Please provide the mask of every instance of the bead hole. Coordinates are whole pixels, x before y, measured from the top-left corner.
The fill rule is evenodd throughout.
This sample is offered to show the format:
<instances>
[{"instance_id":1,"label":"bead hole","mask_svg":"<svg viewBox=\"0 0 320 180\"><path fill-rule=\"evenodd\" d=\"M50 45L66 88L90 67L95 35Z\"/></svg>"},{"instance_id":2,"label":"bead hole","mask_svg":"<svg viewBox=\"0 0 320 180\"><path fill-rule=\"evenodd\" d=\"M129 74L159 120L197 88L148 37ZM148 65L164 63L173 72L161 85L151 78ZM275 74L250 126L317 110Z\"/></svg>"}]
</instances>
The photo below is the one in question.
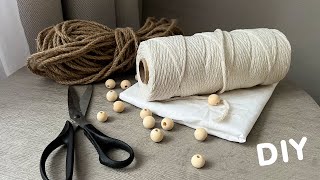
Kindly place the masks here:
<instances>
[{"instance_id":1,"label":"bead hole","mask_svg":"<svg viewBox=\"0 0 320 180\"><path fill-rule=\"evenodd\" d=\"M197 155L197 158L199 158L201 157Z\"/></svg>"},{"instance_id":2,"label":"bead hole","mask_svg":"<svg viewBox=\"0 0 320 180\"><path fill-rule=\"evenodd\" d=\"M166 126L167 125L166 122L163 122L163 126Z\"/></svg>"}]
</instances>

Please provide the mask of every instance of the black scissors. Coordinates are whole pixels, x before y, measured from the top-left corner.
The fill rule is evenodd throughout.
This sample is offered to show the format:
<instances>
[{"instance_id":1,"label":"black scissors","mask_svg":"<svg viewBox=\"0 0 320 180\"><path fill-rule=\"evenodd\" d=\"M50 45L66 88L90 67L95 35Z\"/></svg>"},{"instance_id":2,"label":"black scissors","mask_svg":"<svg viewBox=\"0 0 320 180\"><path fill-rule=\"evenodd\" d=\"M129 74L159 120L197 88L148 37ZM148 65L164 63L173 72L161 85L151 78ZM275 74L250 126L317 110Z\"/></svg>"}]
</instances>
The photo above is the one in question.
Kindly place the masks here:
<instances>
[{"instance_id":1,"label":"black scissors","mask_svg":"<svg viewBox=\"0 0 320 180\"><path fill-rule=\"evenodd\" d=\"M85 117L90 101L93 88L90 84L80 99L80 101L73 87L69 85L68 94L68 102L69 114L71 119L66 121L65 126L56 139L53 140L44 150L41 157L40 162L40 171L41 175L44 180L48 180L45 168L46 161L48 157L54 150L63 145L66 145L67 149L66 162L66 179L71 180L73 175L74 151L74 139L75 129L79 127L84 130L84 133L89 140L93 144L99 155L99 159L100 163L109 167L114 168L122 168L128 166L133 161L134 157L134 153L131 147L123 141L109 137L105 135L94 127L93 125L86 121ZM111 149L121 149L129 153L129 157L123 161L119 161L113 160L107 156L107 152Z\"/></svg>"}]
</instances>

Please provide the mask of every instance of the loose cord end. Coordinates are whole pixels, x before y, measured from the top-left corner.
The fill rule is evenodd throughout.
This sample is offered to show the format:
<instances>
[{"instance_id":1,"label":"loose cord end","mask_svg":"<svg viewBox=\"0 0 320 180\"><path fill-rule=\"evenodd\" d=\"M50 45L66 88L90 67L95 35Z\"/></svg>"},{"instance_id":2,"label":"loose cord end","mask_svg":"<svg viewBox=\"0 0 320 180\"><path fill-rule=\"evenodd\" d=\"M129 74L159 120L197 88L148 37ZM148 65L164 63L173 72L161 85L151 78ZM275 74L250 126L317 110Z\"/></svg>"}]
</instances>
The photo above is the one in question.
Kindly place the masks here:
<instances>
[{"instance_id":1,"label":"loose cord end","mask_svg":"<svg viewBox=\"0 0 320 180\"><path fill-rule=\"evenodd\" d=\"M227 100L221 100L222 103L220 104L223 104L225 107L223 114L217 121L218 122L220 122L224 120L228 114L229 112L230 106Z\"/></svg>"}]
</instances>

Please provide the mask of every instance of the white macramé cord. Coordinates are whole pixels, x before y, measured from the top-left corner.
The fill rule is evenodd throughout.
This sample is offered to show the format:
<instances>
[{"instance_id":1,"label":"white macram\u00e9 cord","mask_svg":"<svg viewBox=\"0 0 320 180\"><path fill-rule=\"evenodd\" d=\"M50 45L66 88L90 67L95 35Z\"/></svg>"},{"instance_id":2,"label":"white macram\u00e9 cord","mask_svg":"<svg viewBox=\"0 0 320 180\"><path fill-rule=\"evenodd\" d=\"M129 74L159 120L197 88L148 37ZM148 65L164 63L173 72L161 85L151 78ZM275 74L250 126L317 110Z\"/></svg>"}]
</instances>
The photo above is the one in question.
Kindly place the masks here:
<instances>
[{"instance_id":1,"label":"white macram\u00e9 cord","mask_svg":"<svg viewBox=\"0 0 320 180\"><path fill-rule=\"evenodd\" d=\"M222 115L217 121L220 122L224 120L228 114L229 112L230 107L228 102L226 100L222 100L222 104L226 107L224 107L224 111Z\"/></svg>"},{"instance_id":2,"label":"white macram\u00e9 cord","mask_svg":"<svg viewBox=\"0 0 320 180\"><path fill-rule=\"evenodd\" d=\"M229 32L218 30L211 32L198 33L192 36L175 36L156 38L150 39L140 43L137 54L137 70L140 75L139 63L143 59L147 62L149 71L149 79L146 85L138 78L139 85L141 92L146 98L149 101L165 100L174 97L183 97L195 95L200 95L216 93L222 93L230 90L242 88L249 88L258 85L268 85L278 82L285 77L289 69L291 58L291 48L289 43L285 36L280 31L273 29L250 29L236 30ZM225 106L229 107L225 101Z\"/></svg>"}]
</instances>

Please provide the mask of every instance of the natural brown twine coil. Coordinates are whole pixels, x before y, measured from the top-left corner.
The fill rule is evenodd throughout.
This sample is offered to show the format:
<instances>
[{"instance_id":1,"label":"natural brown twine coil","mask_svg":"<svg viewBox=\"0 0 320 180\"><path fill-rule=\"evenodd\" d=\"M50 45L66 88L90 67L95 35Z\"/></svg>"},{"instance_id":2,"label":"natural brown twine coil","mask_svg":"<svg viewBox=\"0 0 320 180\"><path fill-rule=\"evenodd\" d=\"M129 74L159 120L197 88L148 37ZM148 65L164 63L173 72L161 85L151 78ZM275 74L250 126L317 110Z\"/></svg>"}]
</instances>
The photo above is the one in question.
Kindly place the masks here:
<instances>
[{"instance_id":1,"label":"natural brown twine coil","mask_svg":"<svg viewBox=\"0 0 320 180\"><path fill-rule=\"evenodd\" d=\"M73 20L65 21L54 26L48 27L39 33L37 39L37 53L32 54L28 59L28 67L33 73L50 78L59 83L68 85L81 84L87 84L103 80L112 74L117 73L125 72L132 68L135 64L135 58L137 49L140 42L151 38L174 35L182 33L175 20L148 18L143 26L135 32L130 28L120 28L112 29L96 22L81 20Z\"/></svg>"}]
</instances>

